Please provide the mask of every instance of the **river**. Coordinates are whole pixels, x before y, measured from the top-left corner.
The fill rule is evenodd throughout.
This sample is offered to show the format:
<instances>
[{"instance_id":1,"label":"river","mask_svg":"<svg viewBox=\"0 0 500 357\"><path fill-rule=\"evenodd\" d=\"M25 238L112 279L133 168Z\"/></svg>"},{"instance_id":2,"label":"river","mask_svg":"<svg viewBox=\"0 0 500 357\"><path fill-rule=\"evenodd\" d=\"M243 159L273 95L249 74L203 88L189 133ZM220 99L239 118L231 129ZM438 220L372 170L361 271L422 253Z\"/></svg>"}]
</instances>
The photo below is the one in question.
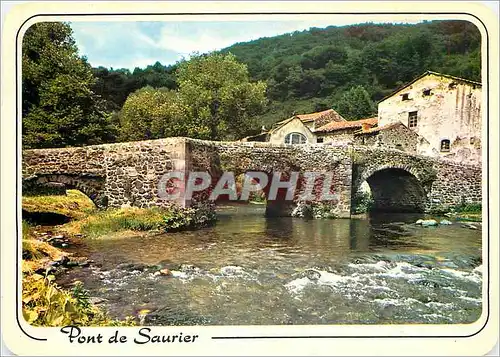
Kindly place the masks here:
<instances>
[{"instance_id":1,"label":"river","mask_svg":"<svg viewBox=\"0 0 500 357\"><path fill-rule=\"evenodd\" d=\"M77 280L82 281L92 296L103 299L102 305L112 317L139 316L144 325L237 325L260 324L368 324L401 323L469 323L479 319L481 312L482 265L481 260L481 230L464 229L459 222L436 227L423 227L413 224L422 214L381 214L362 219L310 220L291 218L264 218L264 205L219 206L218 221L215 226L195 231L163 234L149 237L103 238L86 241L73 252L94 260L91 266L72 269L58 279L58 283L67 287ZM157 275L160 268L168 268L174 276Z\"/></svg>"}]
</instances>

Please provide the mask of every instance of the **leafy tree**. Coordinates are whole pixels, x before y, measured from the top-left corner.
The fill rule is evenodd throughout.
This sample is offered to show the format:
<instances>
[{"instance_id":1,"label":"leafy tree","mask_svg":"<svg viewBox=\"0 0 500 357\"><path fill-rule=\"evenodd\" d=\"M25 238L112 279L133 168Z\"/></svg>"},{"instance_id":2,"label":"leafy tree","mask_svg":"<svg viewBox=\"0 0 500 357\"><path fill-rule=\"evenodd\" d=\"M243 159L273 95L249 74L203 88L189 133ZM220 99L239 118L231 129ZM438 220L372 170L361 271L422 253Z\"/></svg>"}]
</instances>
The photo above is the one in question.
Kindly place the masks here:
<instances>
[{"instance_id":1,"label":"leafy tree","mask_svg":"<svg viewBox=\"0 0 500 357\"><path fill-rule=\"evenodd\" d=\"M183 103L179 100L179 96L177 92L165 88L155 89L149 86L138 90L130 95L127 99L119 115L120 127L120 139L125 141L136 140L144 140L153 139L171 136L196 136L197 132L197 128L191 125L187 110Z\"/></svg>"},{"instance_id":2,"label":"leafy tree","mask_svg":"<svg viewBox=\"0 0 500 357\"><path fill-rule=\"evenodd\" d=\"M113 139L115 131L110 115L105 112L104 103L92 90L95 80L93 76L91 67L85 59L78 56L78 51L72 36L72 31L69 25L65 23L46 22L33 24L26 32L23 40L22 51L22 88L23 144L25 148L58 147L102 143Z\"/></svg>"},{"instance_id":3,"label":"leafy tree","mask_svg":"<svg viewBox=\"0 0 500 357\"><path fill-rule=\"evenodd\" d=\"M240 138L258 125L254 120L254 116L261 113L266 103L265 90L267 85L263 82L250 83L246 65L238 62L232 54L224 54L212 53L207 55L193 55L189 61L180 62L177 72L177 77L180 98L189 111L190 116L199 130L197 137L215 140L227 140Z\"/></svg>"},{"instance_id":4,"label":"leafy tree","mask_svg":"<svg viewBox=\"0 0 500 357\"><path fill-rule=\"evenodd\" d=\"M343 117L349 120L356 120L366 118L374 115L377 111L376 107L365 88L361 86L357 86L351 88L348 92L344 93L340 100L335 104L335 109L340 113L342 113Z\"/></svg>"}]
</instances>

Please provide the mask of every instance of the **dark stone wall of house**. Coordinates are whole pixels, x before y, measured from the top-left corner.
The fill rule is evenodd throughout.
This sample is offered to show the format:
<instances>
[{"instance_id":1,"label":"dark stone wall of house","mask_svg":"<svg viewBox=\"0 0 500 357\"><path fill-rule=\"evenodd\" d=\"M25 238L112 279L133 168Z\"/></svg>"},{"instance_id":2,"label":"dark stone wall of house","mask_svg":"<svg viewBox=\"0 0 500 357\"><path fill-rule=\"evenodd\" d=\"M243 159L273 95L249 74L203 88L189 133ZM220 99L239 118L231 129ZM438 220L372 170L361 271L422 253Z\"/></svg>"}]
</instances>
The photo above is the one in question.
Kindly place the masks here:
<instances>
[{"instance_id":1,"label":"dark stone wall of house","mask_svg":"<svg viewBox=\"0 0 500 357\"><path fill-rule=\"evenodd\" d=\"M407 128L402 126L395 126L375 133L361 134L354 135L354 145L364 145L372 147L391 149L396 149L413 154L417 154L417 147L419 139L418 135Z\"/></svg>"},{"instance_id":2,"label":"dark stone wall of house","mask_svg":"<svg viewBox=\"0 0 500 357\"><path fill-rule=\"evenodd\" d=\"M400 207L423 206L427 209L469 203L481 203L482 168L423 156L412 155L398 150L362 146L306 145L275 145L263 142L214 142L182 138L170 138L158 140L101 145L78 148L27 150L23 152L23 185L32 185L50 182L61 182L71 187L76 187L93 199L99 207L130 205L141 207L160 206L171 204L158 196L158 185L163 175L171 170L186 173L193 171L207 171L216 181L224 171L234 172L235 176L250 171L261 171L270 175L278 170L283 173L298 172L333 172L332 192L338 194L339 199L321 203L313 201L321 206L320 210L328 210L328 216L344 217L350 214L352 193L357 191L364 180L375 187L380 207L400 202ZM297 191L292 205L285 205L279 202L270 202L270 211L293 210L302 203ZM176 202L186 207L192 203L180 197ZM194 200L205 201L207 192L201 192ZM379 177L377 173L386 169L385 174ZM301 179L300 183L304 189L305 182ZM277 201L282 201L282 197L278 196Z\"/></svg>"}]
</instances>

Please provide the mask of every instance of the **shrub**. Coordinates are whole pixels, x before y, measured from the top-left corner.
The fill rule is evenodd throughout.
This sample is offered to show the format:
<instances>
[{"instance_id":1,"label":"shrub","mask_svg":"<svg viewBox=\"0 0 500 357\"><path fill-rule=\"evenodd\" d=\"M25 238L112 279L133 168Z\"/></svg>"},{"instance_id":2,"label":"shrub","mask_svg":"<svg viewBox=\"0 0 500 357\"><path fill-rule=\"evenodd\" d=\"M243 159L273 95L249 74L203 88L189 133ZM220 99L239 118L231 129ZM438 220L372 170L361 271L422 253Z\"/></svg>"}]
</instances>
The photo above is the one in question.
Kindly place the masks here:
<instances>
[{"instance_id":1,"label":"shrub","mask_svg":"<svg viewBox=\"0 0 500 357\"><path fill-rule=\"evenodd\" d=\"M357 192L354 197L351 203L352 211L352 212L357 214L362 213L368 212L373 206L374 201L370 193L368 192Z\"/></svg>"},{"instance_id":2,"label":"shrub","mask_svg":"<svg viewBox=\"0 0 500 357\"><path fill-rule=\"evenodd\" d=\"M85 291L80 283L76 284L72 292L67 291L59 287L53 282L54 277L50 275L45 277L38 274L33 274L29 275L25 275L23 280L22 303L23 316L27 322L35 326L61 326L68 325L93 326L131 326L135 324L131 316L124 321L118 321L112 320L102 311L90 303L88 297L88 292Z\"/></svg>"}]
</instances>

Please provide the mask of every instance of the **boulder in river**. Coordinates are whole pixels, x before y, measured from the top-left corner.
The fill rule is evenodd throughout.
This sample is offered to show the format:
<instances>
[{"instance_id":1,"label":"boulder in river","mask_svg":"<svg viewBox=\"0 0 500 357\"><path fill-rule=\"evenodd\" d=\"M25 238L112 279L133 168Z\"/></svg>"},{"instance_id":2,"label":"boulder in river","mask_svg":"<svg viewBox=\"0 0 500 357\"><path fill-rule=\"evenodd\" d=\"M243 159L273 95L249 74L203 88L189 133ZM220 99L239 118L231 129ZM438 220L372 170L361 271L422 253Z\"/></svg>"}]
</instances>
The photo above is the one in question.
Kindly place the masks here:
<instances>
[{"instance_id":1,"label":"boulder in river","mask_svg":"<svg viewBox=\"0 0 500 357\"><path fill-rule=\"evenodd\" d=\"M440 221L439 224L442 225L451 225L452 223L451 221L444 219Z\"/></svg>"},{"instance_id":2,"label":"boulder in river","mask_svg":"<svg viewBox=\"0 0 500 357\"><path fill-rule=\"evenodd\" d=\"M307 269L304 273L305 276L310 280L315 281L321 278L321 274L322 273L314 269Z\"/></svg>"},{"instance_id":3,"label":"boulder in river","mask_svg":"<svg viewBox=\"0 0 500 357\"><path fill-rule=\"evenodd\" d=\"M166 268L164 268L154 273L155 276L173 276L172 272L168 269Z\"/></svg>"},{"instance_id":4,"label":"boulder in river","mask_svg":"<svg viewBox=\"0 0 500 357\"><path fill-rule=\"evenodd\" d=\"M181 264L178 270L182 272L194 272L199 271L199 268L191 264Z\"/></svg>"},{"instance_id":5,"label":"boulder in river","mask_svg":"<svg viewBox=\"0 0 500 357\"><path fill-rule=\"evenodd\" d=\"M438 225L438 223L437 221L433 219L425 220L419 219L416 223L416 224L420 224L425 227L426 226L434 226Z\"/></svg>"},{"instance_id":6,"label":"boulder in river","mask_svg":"<svg viewBox=\"0 0 500 357\"><path fill-rule=\"evenodd\" d=\"M474 230L478 230L478 227L470 223L466 223L461 225L462 228L466 228Z\"/></svg>"}]
</instances>

